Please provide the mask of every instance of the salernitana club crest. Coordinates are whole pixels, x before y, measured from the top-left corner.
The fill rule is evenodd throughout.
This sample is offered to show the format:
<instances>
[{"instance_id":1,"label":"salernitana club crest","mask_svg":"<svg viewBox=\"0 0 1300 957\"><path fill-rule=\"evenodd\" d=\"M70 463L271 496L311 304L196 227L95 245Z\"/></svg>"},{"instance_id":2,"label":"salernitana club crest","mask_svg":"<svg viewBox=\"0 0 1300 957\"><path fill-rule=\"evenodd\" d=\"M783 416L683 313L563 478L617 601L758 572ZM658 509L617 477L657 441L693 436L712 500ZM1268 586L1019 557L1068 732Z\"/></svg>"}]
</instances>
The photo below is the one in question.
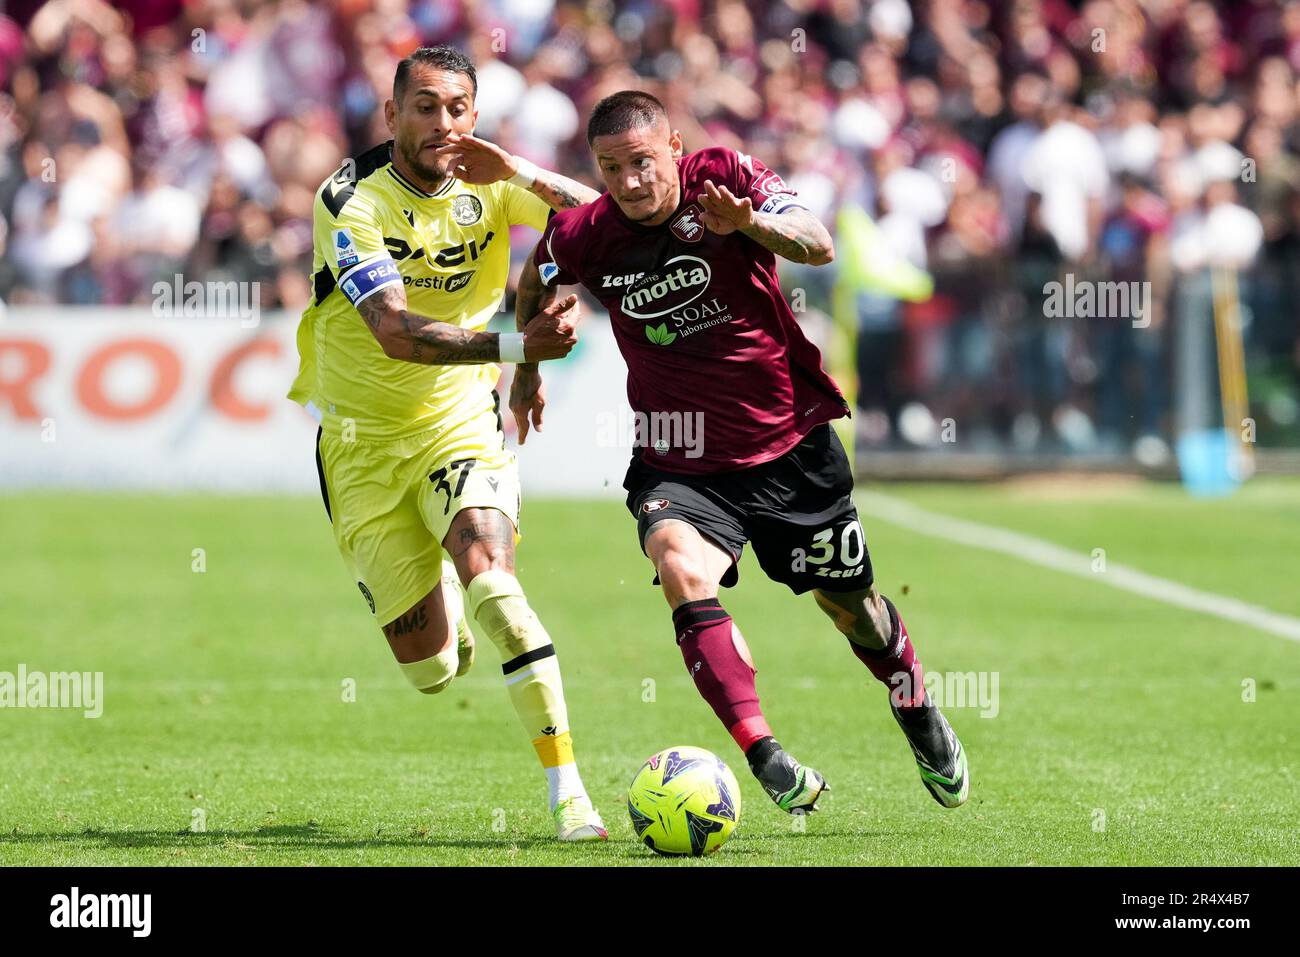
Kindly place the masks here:
<instances>
[{"instance_id":1,"label":"salernitana club crest","mask_svg":"<svg viewBox=\"0 0 1300 957\"><path fill-rule=\"evenodd\" d=\"M478 222L482 215L482 205L478 197L468 194L463 194L456 197L453 201L451 213L453 220L461 226L469 226Z\"/></svg>"}]
</instances>

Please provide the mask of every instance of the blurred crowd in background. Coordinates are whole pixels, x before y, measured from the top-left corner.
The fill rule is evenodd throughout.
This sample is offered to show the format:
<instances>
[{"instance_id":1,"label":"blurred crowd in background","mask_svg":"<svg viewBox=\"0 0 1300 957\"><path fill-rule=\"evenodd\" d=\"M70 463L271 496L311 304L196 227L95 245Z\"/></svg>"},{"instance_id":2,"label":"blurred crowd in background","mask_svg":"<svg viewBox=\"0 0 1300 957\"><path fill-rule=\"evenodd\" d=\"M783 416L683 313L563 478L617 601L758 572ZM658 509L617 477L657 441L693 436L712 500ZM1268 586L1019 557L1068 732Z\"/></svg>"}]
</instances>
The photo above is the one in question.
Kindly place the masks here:
<instances>
[{"instance_id":1,"label":"blurred crowd in background","mask_svg":"<svg viewBox=\"0 0 1300 957\"><path fill-rule=\"evenodd\" d=\"M1175 342L1183 325L1209 323L1226 274L1237 276L1260 442L1296 444L1300 328L1300 2L1173 0L825 0L632 2L544 0L366 0L251 2L240 0L16 1L0 19L0 299L7 303L148 304L153 283L175 275L261 283L262 308L300 309L309 299L312 194L343 159L389 137L381 116L397 60L420 44L454 43L478 65L478 133L536 162L596 184L582 129L595 100L623 87L659 94L690 149L729 144L777 168L812 210L838 229L838 263L826 269L787 268L782 277L821 329L856 332L858 439L870 448L929 444L945 416L960 419L963 447L1133 454L1153 465L1167 456L1175 418ZM1150 300L1140 317L1062 318L1045 314L1049 284L1069 274L1076 281L1150 282Z\"/></svg>"}]
</instances>

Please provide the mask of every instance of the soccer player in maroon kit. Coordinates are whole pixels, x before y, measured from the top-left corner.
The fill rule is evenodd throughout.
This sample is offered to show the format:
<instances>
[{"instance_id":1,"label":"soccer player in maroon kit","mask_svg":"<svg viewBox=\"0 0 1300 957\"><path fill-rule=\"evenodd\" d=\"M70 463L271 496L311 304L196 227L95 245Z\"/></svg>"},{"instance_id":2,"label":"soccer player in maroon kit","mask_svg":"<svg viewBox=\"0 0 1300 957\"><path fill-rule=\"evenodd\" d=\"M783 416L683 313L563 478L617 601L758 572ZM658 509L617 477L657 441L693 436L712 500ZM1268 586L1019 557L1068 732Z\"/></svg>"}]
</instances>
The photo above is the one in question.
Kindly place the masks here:
<instances>
[{"instance_id":1,"label":"soccer player in maroon kit","mask_svg":"<svg viewBox=\"0 0 1300 957\"><path fill-rule=\"evenodd\" d=\"M751 656L740 632L718 600L719 588L735 585L740 551L750 541L765 574L800 594L809 591L874 677L892 688L889 701L930 793L946 808L963 804L968 794L967 757L946 719L924 691L921 665L894 604L876 590L864 536L851 496L854 481L846 454L828 422L850 411L835 383L822 369L819 351L802 333L778 285L775 256L822 266L834 257L831 236L775 173L754 158L726 148L707 148L683 157L681 138L658 100L646 93L624 90L595 105L586 133L607 191L595 202L555 214L521 276L516 309L520 328L556 296L557 286L582 283L609 311L613 331L629 369L628 399L640 423L699 424L691 443L641 434L624 483L642 543L670 605L679 648L697 688L745 754L751 769L778 807L793 814L812 810L827 783L814 769L801 765L776 742L760 708ZM517 364L510 399L522 443L541 418L545 395L536 365Z\"/></svg>"}]
</instances>

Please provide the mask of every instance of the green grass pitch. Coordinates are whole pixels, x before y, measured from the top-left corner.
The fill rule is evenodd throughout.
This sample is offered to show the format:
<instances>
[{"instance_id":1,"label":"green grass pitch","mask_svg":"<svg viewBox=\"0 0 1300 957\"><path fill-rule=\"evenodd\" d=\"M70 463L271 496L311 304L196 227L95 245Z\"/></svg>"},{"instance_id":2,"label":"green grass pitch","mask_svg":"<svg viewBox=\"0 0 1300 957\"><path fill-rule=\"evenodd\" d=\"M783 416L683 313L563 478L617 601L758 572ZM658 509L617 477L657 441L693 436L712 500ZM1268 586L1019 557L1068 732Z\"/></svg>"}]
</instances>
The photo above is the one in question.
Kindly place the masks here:
<instances>
[{"instance_id":1,"label":"green grass pitch","mask_svg":"<svg viewBox=\"0 0 1300 957\"><path fill-rule=\"evenodd\" d=\"M1300 643L1002 556L865 520L879 585L897 600L929 672L997 672L998 715L970 707L947 710L971 757L971 802L947 812L928 797L879 687L811 603L766 580L747 554L740 586L722 596L754 650L765 709L782 743L825 774L835 790L820 814L794 821L772 807L685 674L664 604L621 504L525 500L519 576L560 651L574 737L585 780L612 833L607 845L572 847L555 843L540 770L509 706L493 648L481 646L476 669L439 697L422 697L407 687L333 548L320 502L311 499L45 494L0 497L0 670L103 671L104 715L92 721L71 710L0 709L0 864L480 864L593 864L677 866L792 864L1095 865L1300 864ZM1200 588L1300 616L1296 558L1300 483L1259 479L1229 501L1193 502L1173 485L885 486L925 508L1012 529ZM707 861L661 861L636 841L626 818L624 789L642 759L671 743L706 746L732 764L742 782L744 815L732 842ZM191 569L201 547L207 570Z\"/></svg>"}]
</instances>

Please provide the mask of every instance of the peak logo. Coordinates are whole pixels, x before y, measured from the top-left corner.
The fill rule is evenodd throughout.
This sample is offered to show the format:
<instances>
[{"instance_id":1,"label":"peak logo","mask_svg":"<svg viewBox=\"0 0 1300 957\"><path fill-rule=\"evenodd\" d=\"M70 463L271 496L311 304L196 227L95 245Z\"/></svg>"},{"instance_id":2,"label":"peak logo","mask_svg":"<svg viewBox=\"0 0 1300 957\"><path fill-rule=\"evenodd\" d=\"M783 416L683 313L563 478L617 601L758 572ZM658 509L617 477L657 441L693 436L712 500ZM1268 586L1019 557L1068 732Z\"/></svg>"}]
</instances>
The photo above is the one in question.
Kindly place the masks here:
<instances>
[{"instance_id":1,"label":"peak logo","mask_svg":"<svg viewBox=\"0 0 1300 957\"><path fill-rule=\"evenodd\" d=\"M695 256L681 255L668 260L660 270L635 283L623 297L621 305L624 315L640 319L651 319L666 315L696 300L707 290L711 277L711 268L707 262Z\"/></svg>"}]
</instances>

